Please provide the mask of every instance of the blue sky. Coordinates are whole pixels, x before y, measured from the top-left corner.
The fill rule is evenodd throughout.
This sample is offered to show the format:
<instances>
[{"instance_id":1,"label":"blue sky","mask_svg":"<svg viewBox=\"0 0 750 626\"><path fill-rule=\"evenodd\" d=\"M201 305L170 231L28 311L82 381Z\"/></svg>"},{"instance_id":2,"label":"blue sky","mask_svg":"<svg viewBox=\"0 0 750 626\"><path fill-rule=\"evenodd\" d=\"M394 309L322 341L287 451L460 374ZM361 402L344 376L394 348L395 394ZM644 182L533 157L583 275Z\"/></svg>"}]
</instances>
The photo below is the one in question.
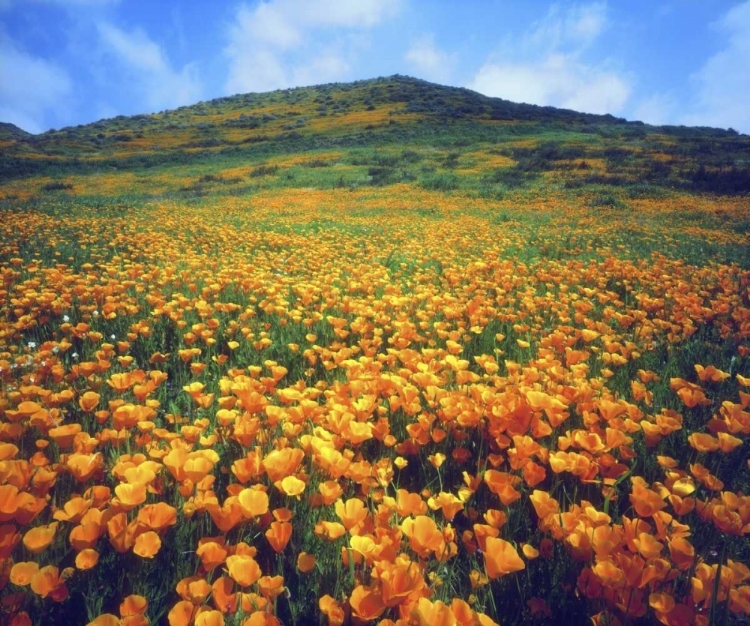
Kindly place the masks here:
<instances>
[{"instance_id":1,"label":"blue sky","mask_svg":"<svg viewBox=\"0 0 750 626\"><path fill-rule=\"evenodd\" d=\"M750 0L619 0L580 2L481 0L0 0L0 121L11 122L33 133L125 114L150 113L231 94L403 74L518 101L614 115L653 123L717 126L750 134Z\"/></svg>"}]
</instances>

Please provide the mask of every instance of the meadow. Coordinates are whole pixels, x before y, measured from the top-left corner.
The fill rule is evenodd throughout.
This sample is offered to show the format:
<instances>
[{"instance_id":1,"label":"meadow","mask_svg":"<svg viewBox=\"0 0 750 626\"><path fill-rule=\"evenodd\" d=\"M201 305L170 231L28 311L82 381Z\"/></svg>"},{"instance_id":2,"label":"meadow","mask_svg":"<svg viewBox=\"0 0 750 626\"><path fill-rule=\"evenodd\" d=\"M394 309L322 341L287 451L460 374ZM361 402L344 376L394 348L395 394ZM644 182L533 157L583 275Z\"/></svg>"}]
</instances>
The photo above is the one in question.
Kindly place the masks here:
<instances>
[{"instance_id":1,"label":"meadow","mask_svg":"<svg viewBox=\"0 0 750 626\"><path fill-rule=\"evenodd\" d=\"M747 624L750 616L750 223L748 137L706 129L652 128L603 117L514 105L398 77L202 103L195 107L3 141L0 196L0 621L4 624L167 624L181 626L292 624L472 625L511 624Z\"/></svg>"}]
</instances>

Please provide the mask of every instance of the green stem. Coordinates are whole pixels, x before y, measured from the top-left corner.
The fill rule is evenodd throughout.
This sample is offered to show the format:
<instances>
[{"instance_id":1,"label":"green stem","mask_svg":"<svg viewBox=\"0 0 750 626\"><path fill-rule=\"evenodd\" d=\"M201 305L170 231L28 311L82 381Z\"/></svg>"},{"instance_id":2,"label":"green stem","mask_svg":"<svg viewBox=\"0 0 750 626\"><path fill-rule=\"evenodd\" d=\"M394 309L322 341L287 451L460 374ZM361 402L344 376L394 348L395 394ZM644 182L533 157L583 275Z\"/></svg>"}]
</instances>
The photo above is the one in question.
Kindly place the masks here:
<instances>
[{"instance_id":1,"label":"green stem","mask_svg":"<svg viewBox=\"0 0 750 626\"><path fill-rule=\"evenodd\" d=\"M725 559L726 549L726 541L723 541L713 587L713 594L710 612L709 626L716 626L717 622L716 620L717 614L718 594L720 589L721 575L723 563Z\"/></svg>"}]
</instances>

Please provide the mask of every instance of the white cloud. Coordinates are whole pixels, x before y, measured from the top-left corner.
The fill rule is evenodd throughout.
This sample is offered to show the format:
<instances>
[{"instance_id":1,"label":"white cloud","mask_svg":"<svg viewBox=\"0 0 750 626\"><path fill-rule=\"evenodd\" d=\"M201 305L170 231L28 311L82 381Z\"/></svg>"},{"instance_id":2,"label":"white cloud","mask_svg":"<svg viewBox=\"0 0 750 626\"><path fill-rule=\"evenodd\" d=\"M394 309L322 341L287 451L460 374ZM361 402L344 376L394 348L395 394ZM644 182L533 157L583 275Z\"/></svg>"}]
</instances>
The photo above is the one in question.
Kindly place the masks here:
<instances>
[{"instance_id":1,"label":"white cloud","mask_svg":"<svg viewBox=\"0 0 750 626\"><path fill-rule=\"evenodd\" d=\"M151 41L143 31L137 30L132 33L128 33L110 24L100 23L98 27L101 38L119 57L125 63L139 70L157 73L168 71L167 64L158 45Z\"/></svg>"},{"instance_id":2,"label":"white cloud","mask_svg":"<svg viewBox=\"0 0 750 626\"><path fill-rule=\"evenodd\" d=\"M225 87L226 92L230 94L261 91L268 91L289 86L290 82L287 76L287 72L281 60L273 51L265 49L251 50L233 49L229 52L231 59L228 77Z\"/></svg>"},{"instance_id":3,"label":"white cloud","mask_svg":"<svg viewBox=\"0 0 750 626\"><path fill-rule=\"evenodd\" d=\"M603 32L607 25L606 12L606 5L603 1L586 5L572 5L563 11L558 4L552 5L544 19L535 24L532 31L524 38L524 49L528 51L539 50L554 51L571 47L576 50L582 50L589 46Z\"/></svg>"},{"instance_id":4,"label":"white cloud","mask_svg":"<svg viewBox=\"0 0 750 626\"><path fill-rule=\"evenodd\" d=\"M200 99L202 87L195 65L187 64L179 70L174 70L160 47L149 38L146 33L139 29L132 32L127 32L111 24L102 22L98 24L98 31L105 48L128 73L140 97L148 108L153 110L174 107L193 103Z\"/></svg>"},{"instance_id":5,"label":"white cloud","mask_svg":"<svg viewBox=\"0 0 750 626\"><path fill-rule=\"evenodd\" d=\"M630 85L616 73L605 68L583 64L570 55L552 54L542 60L526 63L513 63L491 62L483 65L468 87L489 96L500 97L517 102L522 102L544 106L552 106L592 113L617 113L622 109L630 94Z\"/></svg>"},{"instance_id":6,"label":"white cloud","mask_svg":"<svg viewBox=\"0 0 750 626\"><path fill-rule=\"evenodd\" d=\"M228 61L228 74L224 90L229 94L253 91L264 91L300 85L328 82L344 78L350 67L348 60L353 53L353 46L347 46L335 35L342 35L349 31L361 31L372 28L396 15L403 0L359 0L355 3L348 0L270 0L251 7L242 4L238 9L234 21L228 29L228 44L224 51Z\"/></svg>"},{"instance_id":7,"label":"white cloud","mask_svg":"<svg viewBox=\"0 0 750 626\"><path fill-rule=\"evenodd\" d=\"M655 125L660 125L673 123L675 112L677 108L677 103L674 98L666 94L656 93L639 101L633 110L632 119Z\"/></svg>"},{"instance_id":8,"label":"white cloud","mask_svg":"<svg viewBox=\"0 0 750 626\"><path fill-rule=\"evenodd\" d=\"M302 22L317 26L370 28L389 18L394 17L400 9L401 0L358 0L354 3L350 0L275 0L279 5L284 7L290 16L297 14Z\"/></svg>"},{"instance_id":9,"label":"white cloud","mask_svg":"<svg viewBox=\"0 0 750 626\"><path fill-rule=\"evenodd\" d=\"M543 20L535 24L529 32L508 48L516 53L504 58L492 57L485 62L467 86L486 95L505 98L513 101L572 109L585 112L617 114L622 111L631 94L630 79L619 72L607 61L594 63L585 61L585 51L605 32L607 25L606 4L600 2L586 5L573 5L564 10L554 4Z\"/></svg>"},{"instance_id":10,"label":"white cloud","mask_svg":"<svg viewBox=\"0 0 750 626\"><path fill-rule=\"evenodd\" d=\"M606 7L605 3L601 2L596 4L579 6L574 7L567 16L566 32L575 41L582 41L589 44L601 34L606 26Z\"/></svg>"},{"instance_id":11,"label":"white cloud","mask_svg":"<svg viewBox=\"0 0 750 626\"><path fill-rule=\"evenodd\" d=\"M274 4L261 3L252 12L247 6L241 6L238 12L238 23L234 28L238 30L234 35L245 36L255 43L262 42L283 49L294 47L301 43L302 36L296 24L285 13L282 7Z\"/></svg>"},{"instance_id":12,"label":"white cloud","mask_svg":"<svg viewBox=\"0 0 750 626\"><path fill-rule=\"evenodd\" d=\"M440 83L445 83L449 82L452 69L455 64L455 57L439 49L435 44L434 37L430 34L424 35L413 41L404 58L415 70L420 77Z\"/></svg>"},{"instance_id":13,"label":"white cloud","mask_svg":"<svg viewBox=\"0 0 750 626\"><path fill-rule=\"evenodd\" d=\"M295 69L292 75L292 83L295 85L302 85L319 84L332 82L337 78L345 75L349 69L349 65L342 57L331 51L332 52L324 52L319 56L312 59L307 63Z\"/></svg>"},{"instance_id":14,"label":"white cloud","mask_svg":"<svg viewBox=\"0 0 750 626\"><path fill-rule=\"evenodd\" d=\"M686 124L715 126L723 128L732 127L744 133L750 133L750 43L750 0L734 7L713 26L726 35L726 42L723 49L709 58L700 69L690 79L696 91L688 112L681 121Z\"/></svg>"},{"instance_id":15,"label":"white cloud","mask_svg":"<svg viewBox=\"0 0 750 626\"><path fill-rule=\"evenodd\" d=\"M72 82L65 70L56 64L45 59L28 54L17 47L12 40L0 33L0 117L1 121L13 123L29 132L36 133L49 129L52 120L57 120L61 109L65 108L72 91Z\"/></svg>"}]
</instances>

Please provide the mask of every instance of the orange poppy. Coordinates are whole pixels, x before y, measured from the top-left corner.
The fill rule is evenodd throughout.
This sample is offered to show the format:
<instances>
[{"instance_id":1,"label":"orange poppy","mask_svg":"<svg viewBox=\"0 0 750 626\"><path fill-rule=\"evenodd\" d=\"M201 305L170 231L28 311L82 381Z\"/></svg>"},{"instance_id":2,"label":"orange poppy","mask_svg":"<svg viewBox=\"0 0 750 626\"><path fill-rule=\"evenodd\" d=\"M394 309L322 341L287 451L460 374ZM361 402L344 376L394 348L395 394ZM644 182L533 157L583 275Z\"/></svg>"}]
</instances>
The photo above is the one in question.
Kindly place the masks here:
<instances>
[{"instance_id":1,"label":"orange poppy","mask_svg":"<svg viewBox=\"0 0 750 626\"><path fill-rule=\"evenodd\" d=\"M196 552L197 556L201 559L202 565L206 572L210 572L225 561L228 555L228 553L224 546L214 541L208 541L200 544Z\"/></svg>"},{"instance_id":2,"label":"orange poppy","mask_svg":"<svg viewBox=\"0 0 750 626\"><path fill-rule=\"evenodd\" d=\"M154 462L148 461L134 467L128 467L125 471L121 473L122 478L128 483L134 484L137 483L141 483L148 486L156 480L156 473L160 468L153 468L150 464Z\"/></svg>"},{"instance_id":3,"label":"orange poppy","mask_svg":"<svg viewBox=\"0 0 750 626\"><path fill-rule=\"evenodd\" d=\"M19 448L13 444L5 442L0 442L0 462L10 460L14 458L19 452Z\"/></svg>"},{"instance_id":4,"label":"orange poppy","mask_svg":"<svg viewBox=\"0 0 750 626\"><path fill-rule=\"evenodd\" d=\"M322 614L326 616L328 619L329 626L340 626L344 623L345 615L343 608L334 598L327 594L319 598L318 602L318 606Z\"/></svg>"},{"instance_id":5,"label":"orange poppy","mask_svg":"<svg viewBox=\"0 0 750 626\"><path fill-rule=\"evenodd\" d=\"M404 489L398 489L396 497L396 510L400 516L405 517L412 515L424 515L427 511L427 504L418 493L411 493Z\"/></svg>"},{"instance_id":6,"label":"orange poppy","mask_svg":"<svg viewBox=\"0 0 750 626\"><path fill-rule=\"evenodd\" d=\"M626 582L623 570L611 560L610 559L600 560L593 566L592 571L599 580L605 587L616 588L622 585Z\"/></svg>"},{"instance_id":7,"label":"orange poppy","mask_svg":"<svg viewBox=\"0 0 750 626\"><path fill-rule=\"evenodd\" d=\"M706 396L702 389L695 385L687 383L687 386L682 387L677 390L677 394L685 405L689 408L693 408L699 405L709 405L711 402Z\"/></svg>"},{"instance_id":8,"label":"orange poppy","mask_svg":"<svg viewBox=\"0 0 750 626\"><path fill-rule=\"evenodd\" d=\"M330 541L334 541L346 534L346 529L343 524L337 522L321 521L316 524L314 531L319 537L324 537Z\"/></svg>"},{"instance_id":9,"label":"orange poppy","mask_svg":"<svg viewBox=\"0 0 750 626\"><path fill-rule=\"evenodd\" d=\"M76 423L72 423L50 429L48 432L48 436L57 444L59 448L63 450L72 446L74 438L82 431L82 426Z\"/></svg>"},{"instance_id":10,"label":"orange poppy","mask_svg":"<svg viewBox=\"0 0 750 626\"><path fill-rule=\"evenodd\" d=\"M76 555L75 564L77 569L82 570L87 570L93 568L98 562L99 558L99 554L95 549L87 548L82 550Z\"/></svg>"},{"instance_id":11,"label":"orange poppy","mask_svg":"<svg viewBox=\"0 0 750 626\"><path fill-rule=\"evenodd\" d=\"M283 626L281 622L277 617L265 610L258 610L251 613L249 617L244 621L242 622L242 626Z\"/></svg>"},{"instance_id":12,"label":"orange poppy","mask_svg":"<svg viewBox=\"0 0 750 626\"><path fill-rule=\"evenodd\" d=\"M438 496L430 497L427 503L429 507L433 510L441 509L444 515L447 520L452 520L459 511L463 510L464 506L463 502L453 494L445 492L440 492Z\"/></svg>"},{"instance_id":13,"label":"orange poppy","mask_svg":"<svg viewBox=\"0 0 750 626\"><path fill-rule=\"evenodd\" d=\"M545 480L547 474L544 467L533 461L528 461L523 468L523 478L528 487L533 487Z\"/></svg>"},{"instance_id":14,"label":"orange poppy","mask_svg":"<svg viewBox=\"0 0 750 626\"><path fill-rule=\"evenodd\" d=\"M312 571L315 567L317 563L317 558L313 555L303 551L304 552L300 552L297 558L297 568L303 573L308 573Z\"/></svg>"},{"instance_id":15,"label":"orange poppy","mask_svg":"<svg viewBox=\"0 0 750 626\"><path fill-rule=\"evenodd\" d=\"M362 563L364 558L365 563L371 564L374 553L377 547L371 536L358 535L352 537L349 542L351 550L342 547L342 557L347 565L351 555L354 559L354 562L358 565Z\"/></svg>"},{"instance_id":16,"label":"orange poppy","mask_svg":"<svg viewBox=\"0 0 750 626\"><path fill-rule=\"evenodd\" d=\"M221 531L226 533L242 521L244 514L238 499L236 496L230 496L225 499L223 506L219 506L215 498L205 502L204 506L209 513L214 523Z\"/></svg>"},{"instance_id":17,"label":"orange poppy","mask_svg":"<svg viewBox=\"0 0 750 626\"><path fill-rule=\"evenodd\" d=\"M490 469L484 472L484 480L491 491L497 495L505 506L508 506L517 500L521 498L521 494L513 486L519 479L515 476L508 473Z\"/></svg>"},{"instance_id":18,"label":"orange poppy","mask_svg":"<svg viewBox=\"0 0 750 626\"><path fill-rule=\"evenodd\" d=\"M292 533L292 525L288 522L284 522L274 521L264 534L274 550L278 553L282 552L290 540Z\"/></svg>"},{"instance_id":19,"label":"orange poppy","mask_svg":"<svg viewBox=\"0 0 750 626\"><path fill-rule=\"evenodd\" d=\"M154 531L160 532L177 523L177 509L164 502L157 502L159 503L145 505L138 513L137 519L140 523Z\"/></svg>"},{"instance_id":20,"label":"orange poppy","mask_svg":"<svg viewBox=\"0 0 750 626\"><path fill-rule=\"evenodd\" d=\"M73 453L66 458L65 465L71 472L78 482L84 482L88 480L103 468L104 464L104 460L101 453L86 454L80 453Z\"/></svg>"},{"instance_id":21,"label":"orange poppy","mask_svg":"<svg viewBox=\"0 0 750 626\"><path fill-rule=\"evenodd\" d=\"M50 565L41 568L31 579L30 584L32 591L43 598L52 595L54 596L57 590L64 586L64 582L60 577L59 569L54 566Z\"/></svg>"},{"instance_id":22,"label":"orange poppy","mask_svg":"<svg viewBox=\"0 0 750 626\"><path fill-rule=\"evenodd\" d=\"M175 588L177 592L183 600L189 601L195 605L199 605L203 603L213 590L204 577L196 575L181 579Z\"/></svg>"},{"instance_id":23,"label":"orange poppy","mask_svg":"<svg viewBox=\"0 0 750 626\"><path fill-rule=\"evenodd\" d=\"M82 410L87 413L92 412L98 405L100 400L100 396L98 393L89 390L80 396L79 401L79 405Z\"/></svg>"},{"instance_id":24,"label":"orange poppy","mask_svg":"<svg viewBox=\"0 0 750 626\"><path fill-rule=\"evenodd\" d=\"M486 522L491 526L499 530L507 523L507 514L503 511L495 509L488 509L483 516Z\"/></svg>"},{"instance_id":25,"label":"orange poppy","mask_svg":"<svg viewBox=\"0 0 750 626\"><path fill-rule=\"evenodd\" d=\"M337 480L330 480L319 484L318 489L323 499L323 503L326 505L330 505L340 498L343 493L343 490Z\"/></svg>"},{"instance_id":26,"label":"orange poppy","mask_svg":"<svg viewBox=\"0 0 750 626\"><path fill-rule=\"evenodd\" d=\"M234 592L235 584L233 580L226 576L221 576L215 580L211 588L212 592L211 596L215 607L220 611L233 613L237 608L237 593Z\"/></svg>"},{"instance_id":27,"label":"orange poppy","mask_svg":"<svg viewBox=\"0 0 750 626\"><path fill-rule=\"evenodd\" d=\"M101 512L97 510L97 519L91 518L91 521L85 521L86 517L82 518L82 523L73 528L69 536L69 540L74 549L78 551L91 548L95 546L101 536L104 532L104 524L101 518Z\"/></svg>"},{"instance_id":28,"label":"orange poppy","mask_svg":"<svg viewBox=\"0 0 750 626\"><path fill-rule=\"evenodd\" d=\"M262 576L258 581L258 587L262 596L271 601L286 591L284 584L284 580L283 576L278 575L276 576Z\"/></svg>"},{"instance_id":29,"label":"orange poppy","mask_svg":"<svg viewBox=\"0 0 750 626\"><path fill-rule=\"evenodd\" d=\"M352 611L353 617L366 621L372 621L381 615L386 607L381 597L381 595L377 589L361 585L357 585L352 592L349 601Z\"/></svg>"},{"instance_id":30,"label":"orange poppy","mask_svg":"<svg viewBox=\"0 0 750 626\"><path fill-rule=\"evenodd\" d=\"M714 492L723 489L724 483L712 474L706 467L699 463L695 463L690 465L689 468L692 475L706 487Z\"/></svg>"},{"instance_id":31,"label":"orange poppy","mask_svg":"<svg viewBox=\"0 0 750 626\"><path fill-rule=\"evenodd\" d=\"M657 541L655 537L649 533L639 533L638 539L633 540L640 554L647 560L653 559L658 557L663 549L664 545Z\"/></svg>"},{"instance_id":32,"label":"orange poppy","mask_svg":"<svg viewBox=\"0 0 750 626\"><path fill-rule=\"evenodd\" d=\"M382 599L387 607L392 607L406 602L407 598L416 592L425 588L426 586L422 570L418 564L411 561L407 563L400 562L383 570L379 576L382 588Z\"/></svg>"},{"instance_id":33,"label":"orange poppy","mask_svg":"<svg viewBox=\"0 0 750 626\"><path fill-rule=\"evenodd\" d=\"M134 543L133 550L134 553L144 558L152 558L157 554L160 549L162 544L161 539L157 533L153 531L148 531L137 536Z\"/></svg>"},{"instance_id":34,"label":"orange poppy","mask_svg":"<svg viewBox=\"0 0 750 626\"><path fill-rule=\"evenodd\" d=\"M743 444L743 440L728 433L724 432L719 432L717 436L719 443L719 447L723 453L728 453L732 451L738 447Z\"/></svg>"},{"instance_id":35,"label":"orange poppy","mask_svg":"<svg viewBox=\"0 0 750 626\"><path fill-rule=\"evenodd\" d=\"M194 621L195 626L224 626L225 623L223 614L217 610L206 610L198 613Z\"/></svg>"},{"instance_id":36,"label":"orange poppy","mask_svg":"<svg viewBox=\"0 0 750 626\"><path fill-rule=\"evenodd\" d=\"M269 509L269 498L267 492L257 489L248 488L242 490L237 497L241 509L244 516L250 519L266 514Z\"/></svg>"},{"instance_id":37,"label":"orange poppy","mask_svg":"<svg viewBox=\"0 0 750 626\"><path fill-rule=\"evenodd\" d=\"M38 554L44 551L54 540L56 532L58 526L58 522L53 522L48 525L35 527L26 532L23 538L23 545L33 554Z\"/></svg>"},{"instance_id":38,"label":"orange poppy","mask_svg":"<svg viewBox=\"0 0 750 626\"><path fill-rule=\"evenodd\" d=\"M46 415L46 411L43 406L36 402L27 400L20 403L15 410L6 409L5 416L9 421L14 422L21 421L25 419L28 419L37 414L41 414Z\"/></svg>"},{"instance_id":39,"label":"orange poppy","mask_svg":"<svg viewBox=\"0 0 750 626\"><path fill-rule=\"evenodd\" d=\"M184 470L184 466L188 458L188 451L178 445L172 448L166 456L161 460L168 469L177 482L183 482L187 477Z\"/></svg>"},{"instance_id":40,"label":"orange poppy","mask_svg":"<svg viewBox=\"0 0 750 626\"><path fill-rule=\"evenodd\" d=\"M148 601L144 596L133 594L126 597L120 604L120 614L123 618L136 615L143 615L148 607Z\"/></svg>"},{"instance_id":41,"label":"orange poppy","mask_svg":"<svg viewBox=\"0 0 750 626\"><path fill-rule=\"evenodd\" d=\"M14 517L16 522L24 526L30 524L37 516L40 512L46 508L47 502L45 498L41 497L38 498L27 492L19 492L14 501L16 508Z\"/></svg>"},{"instance_id":42,"label":"orange poppy","mask_svg":"<svg viewBox=\"0 0 750 626\"><path fill-rule=\"evenodd\" d=\"M306 483L295 476L287 476L278 483L275 483L285 495L292 497L299 497L304 491L306 487Z\"/></svg>"},{"instance_id":43,"label":"orange poppy","mask_svg":"<svg viewBox=\"0 0 750 626\"><path fill-rule=\"evenodd\" d=\"M641 517L649 517L662 509L666 506L659 494L647 488L643 479L633 479L633 489L630 496L630 500L634 507L637 513Z\"/></svg>"},{"instance_id":44,"label":"orange poppy","mask_svg":"<svg viewBox=\"0 0 750 626\"><path fill-rule=\"evenodd\" d=\"M420 597L416 605L412 611L411 616L415 619L418 626L455 626L457 623L456 617L450 607L439 600L433 602L424 597Z\"/></svg>"},{"instance_id":45,"label":"orange poppy","mask_svg":"<svg viewBox=\"0 0 750 626\"><path fill-rule=\"evenodd\" d=\"M438 528L435 522L431 517L421 515L414 518L408 518L403 521L401 525L402 532L409 538L411 548L422 558L426 558L433 552L438 553L443 551L445 544L442 532Z\"/></svg>"},{"instance_id":46,"label":"orange poppy","mask_svg":"<svg viewBox=\"0 0 750 626\"><path fill-rule=\"evenodd\" d=\"M688 443L696 450L703 453L715 451L719 449L719 441L711 435L706 433L692 433L688 438Z\"/></svg>"},{"instance_id":47,"label":"orange poppy","mask_svg":"<svg viewBox=\"0 0 750 626\"><path fill-rule=\"evenodd\" d=\"M694 368L701 382L721 382L730 377L732 375L722 371L712 365L704 366L695 363Z\"/></svg>"},{"instance_id":48,"label":"orange poppy","mask_svg":"<svg viewBox=\"0 0 750 626\"><path fill-rule=\"evenodd\" d=\"M63 509L55 511L53 515L53 519L60 521L67 521L73 523L78 523L83 516L89 509L92 503L90 499L83 498L79 496L75 496L69 500L63 505Z\"/></svg>"},{"instance_id":49,"label":"orange poppy","mask_svg":"<svg viewBox=\"0 0 750 626\"><path fill-rule=\"evenodd\" d=\"M169 626L187 626L191 623L195 609L194 605L190 601L183 600L176 603L169 612L168 617Z\"/></svg>"},{"instance_id":50,"label":"orange poppy","mask_svg":"<svg viewBox=\"0 0 750 626\"><path fill-rule=\"evenodd\" d=\"M482 551L486 551L486 539L489 537L498 537L500 530L494 526L482 524L474 524L473 526L474 536L479 547Z\"/></svg>"},{"instance_id":51,"label":"orange poppy","mask_svg":"<svg viewBox=\"0 0 750 626\"><path fill-rule=\"evenodd\" d=\"M115 488L115 493L118 499L117 502L121 510L128 511L136 507L146 501L147 495L146 485L141 483L120 483Z\"/></svg>"},{"instance_id":52,"label":"orange poppy","mask_svg":"<svg viewBox=\"0 0 750 626\"><path fill-rule=\"evenodd\" d=\"M132 534L132 527L129 527L126 514L123 511L112 516L106 523L108 536L110 543L118 553L126 553L133 545L134 540Z\"/></svg>"},{"instance_id":53,"label":"orange poppy","mask_svg":"<svg viewBox=\"0 0 750 626\"><path fill-rule=\"evenodd\" d=\"M530 560L536 559L539 555L539 551L530 544L522 544L522 551L525 557Z\"/></svg>"},{"instance_id":54,"label":"orange poppy","mask_svg":"<svg viewBox=\"0 0 750 626\"><path fill-rule=\"evenodd\" d=\"M261 577L262 573L258 564L251 556L241 555L232 555L227 558L226 563L230 577L242 587L246 587L252 585Z\"/></svg>"},{"instance_id":55,"label":"orange poppy","mask_svg":"<svg viewBox=\"0 0 750 626\"><path fill-rule=\"evenodd\" d=\"M363 501L353 497L345 502L340 499L335 502L335 511L337 515L341 520L346 530L354 534L358 534L354 531L358 529L368 515L368 513Z\"/></svg>"},{"instance_id":56,"label":"orange poppy","mask_svg":"<svg viewBox=\"0 0 750 626\"><path fill-rule=\"evenodd\" d=\"M138 382L138 381L133 372L125 372L121 373L116 373L111 375L107 382L108 385L117 393L123 393L129 389L132 386Z\"/></svg>"},{"instance_id":57,"label":"orange poppy","mask_svg":"<svg viewBox=\"0 0 750 626\"><path fill-rule=\"evenodd\" d=\"M273 483L281 480L286 477L296 473L298 467L304 457L304 452L298 448L285 448L281 450L275 450L271 452L263 459L262 466Z\"/></svg>"},{"instance_id":58,"label":"orange poppy","mask_svg":"<svg viewBox=\"0 0 750 626\"><path fill-rule=\"evenodd\" d=\"M658 613L670 613L675 606L675 600L670 594L664 593L651 593L649 596L649 605Z\"/></svg>"},{"instance_id":59,"label":"orange poppy","mask_svg":"<svg viewBox=\"0 0 750 626\"><path fill-rule=\"evenodd\" d=\"M484 553L485 561L485 566L488 577L492 579L525 569L525 565L512 544L500 538L491 537L487 537L486 542L486 549Z\"/></svg>"},{"instance_id":60,"label":"orange poppy","mask_svg":"<svg viewBox=\"0 0 750 626\"><path fill-rule=\"evenodd\" d=\"M26 586L30 584L32 579L38 572L40 568L38 563L34 562L18 562L13 565L10 571L10 581L14 584L20 586Z\"/></svg>"}]
</instances>

